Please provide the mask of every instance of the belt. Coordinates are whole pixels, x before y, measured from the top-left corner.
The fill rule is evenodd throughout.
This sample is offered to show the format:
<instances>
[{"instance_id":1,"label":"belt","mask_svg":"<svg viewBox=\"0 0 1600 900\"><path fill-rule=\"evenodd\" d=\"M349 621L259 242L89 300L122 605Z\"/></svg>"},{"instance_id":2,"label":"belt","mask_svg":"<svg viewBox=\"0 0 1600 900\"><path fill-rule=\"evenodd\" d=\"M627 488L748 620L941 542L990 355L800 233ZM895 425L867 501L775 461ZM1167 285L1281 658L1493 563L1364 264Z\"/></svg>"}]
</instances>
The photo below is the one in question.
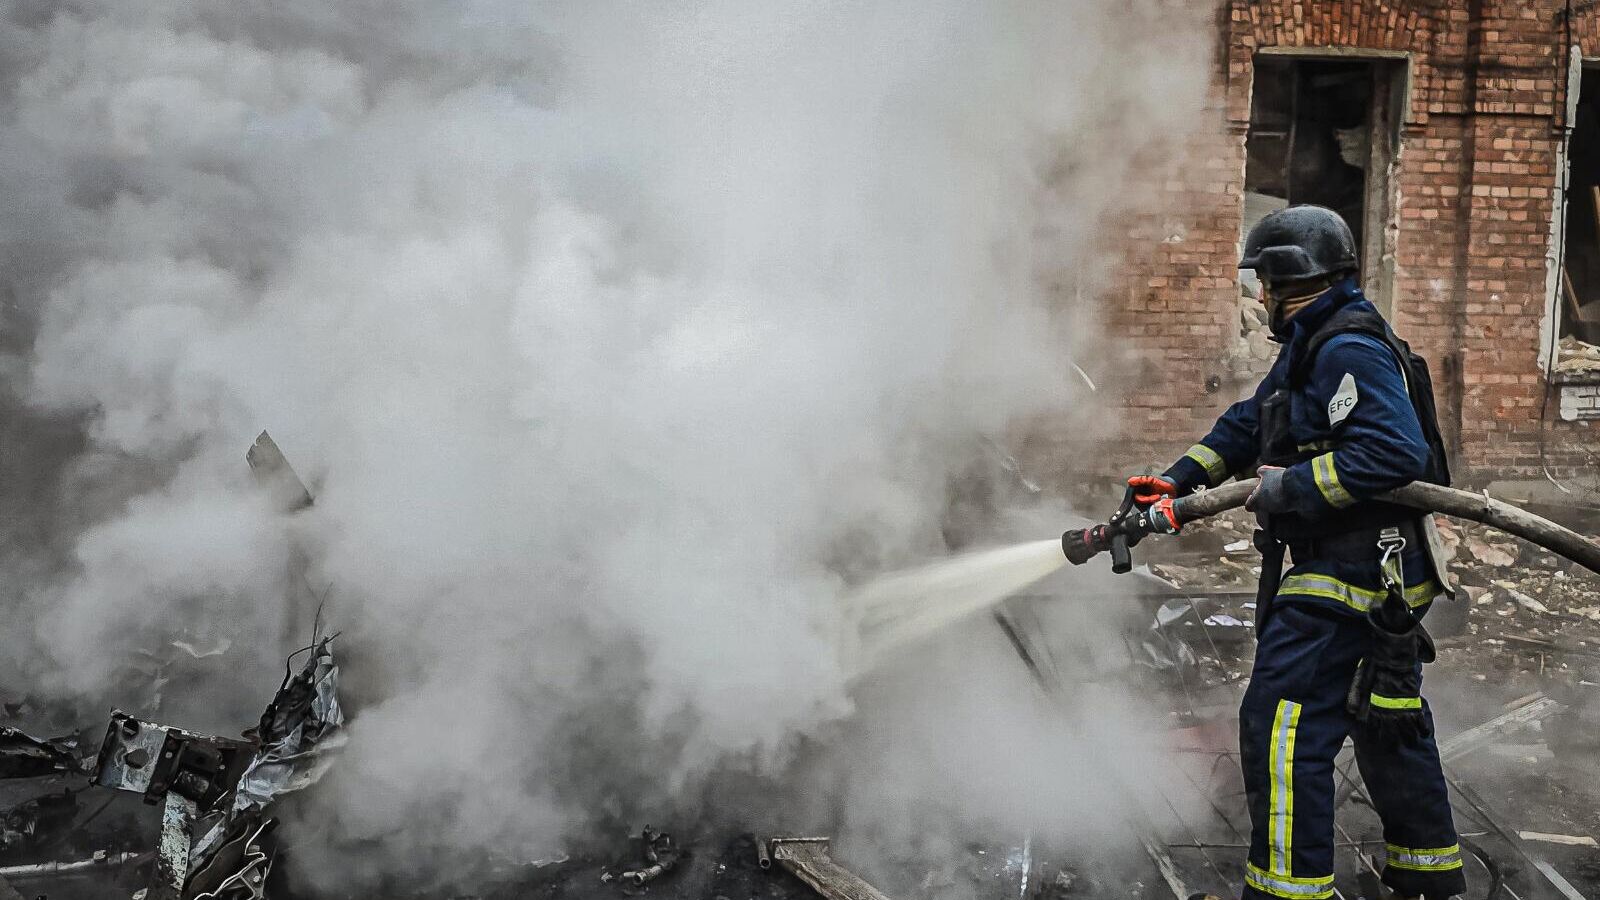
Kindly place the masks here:
<instances>
[{"instance_id":1,"label":"belt","mask_svg":"<svg viewBox=\"0 0 1600 900\"><path fill-rule=\"evenodd\" d=\"M1311 539L1287 541L1289 548L1297 564L1314 559L1360 562L1380 560L1382 552L1377 545L1382 527L1367 527ZM1407 521L1394 526L1405 540L1407 550L1425 549L1423 534L1415 521Z\"/></svg>"}]
</instances>

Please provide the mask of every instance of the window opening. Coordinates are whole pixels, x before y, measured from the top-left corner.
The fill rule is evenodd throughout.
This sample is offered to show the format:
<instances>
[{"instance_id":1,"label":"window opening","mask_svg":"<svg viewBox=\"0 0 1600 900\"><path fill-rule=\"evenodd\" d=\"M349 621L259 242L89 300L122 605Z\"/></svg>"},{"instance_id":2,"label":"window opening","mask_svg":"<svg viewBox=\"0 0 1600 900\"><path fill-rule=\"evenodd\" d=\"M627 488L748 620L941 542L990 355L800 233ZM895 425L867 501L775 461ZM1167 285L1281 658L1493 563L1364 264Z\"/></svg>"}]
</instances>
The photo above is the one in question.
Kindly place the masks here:
<instances>
[{"instance_id":1,"label":"window opening","mask_svg":"<svg viewBox=\"0 0 1600 900\"><path fill-rule=\"evenodd\" d=\"M1579 96L1569 148L1569 180L1564 257L1561 275L1559 313L1560 333L1555 371L1564 374L1600 374L1600 76L1594 69L1583 69L1579 84Z\"/></svg>"},{"instance_id":2,"label":"window opening","mask_svg":"<svg viewBox=\"0 0 1600 900\"><path fill-rule=\"evenodd\" d=\"M1294 204L1311 203L1339 211L1351 228L1361 255L1363 287L1386 313L1393 255L1385 243L1391 212L1391 170L1398 142L1398 115L1401 108L1404 64L1386 60L1332 60L1261 54L1256 57L1250 121L1246 141L1244 233L1269 212ZM1248 272L1243 279L1247 295L1259 298L1259 286Z\"/></svg>"}]
</instances>

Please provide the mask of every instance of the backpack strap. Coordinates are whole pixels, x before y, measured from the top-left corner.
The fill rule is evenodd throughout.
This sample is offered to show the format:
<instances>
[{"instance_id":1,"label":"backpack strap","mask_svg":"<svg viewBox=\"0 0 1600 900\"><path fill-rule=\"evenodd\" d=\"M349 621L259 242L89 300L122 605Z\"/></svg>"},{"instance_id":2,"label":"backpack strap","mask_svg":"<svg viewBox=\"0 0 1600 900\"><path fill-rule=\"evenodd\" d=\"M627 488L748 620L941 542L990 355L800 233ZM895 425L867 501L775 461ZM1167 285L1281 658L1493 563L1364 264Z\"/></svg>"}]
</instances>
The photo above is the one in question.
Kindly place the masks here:
<instances>
[{"instance_id":1,"label":"backpack strap","mask_svg":"<svg viewBox=\"0 0 1600 900\"><path fill-rule=\"evenodd\" d=\"M1380 314L1370 309L1353 309L1348 307L1335 313L1309 340L1305 351L1291 369L1288 376L1290 386L1296 389L1303 388L1310 378L1318 353L1329 340L1344 334L1364 334L1375 338L1388 347L1399 368L1408 397L1417 416L1430 454L1429 470L1422 480L1448 486L1450 479L1446 448L1437 420L1437 411L1430 374L1425 360L1415 355L1408 344L1397 336Z\"/></svg>"}]
</instances>

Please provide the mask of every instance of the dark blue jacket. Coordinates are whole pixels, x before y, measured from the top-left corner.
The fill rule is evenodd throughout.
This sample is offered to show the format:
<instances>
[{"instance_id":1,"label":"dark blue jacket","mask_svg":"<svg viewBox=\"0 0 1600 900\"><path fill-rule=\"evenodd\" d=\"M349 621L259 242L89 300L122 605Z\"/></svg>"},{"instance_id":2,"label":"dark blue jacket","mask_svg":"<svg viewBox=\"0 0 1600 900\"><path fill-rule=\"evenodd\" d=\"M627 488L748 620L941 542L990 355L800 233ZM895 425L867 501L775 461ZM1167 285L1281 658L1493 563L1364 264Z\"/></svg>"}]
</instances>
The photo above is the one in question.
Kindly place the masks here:
<instances>
[{"instance_id":1,"label":"dark blue jacket","mask_svg":"<svg viewBox=\"0 0 1600 900\"><path fill-rule=\"evenodd\" d=\"M1323 344L1303 386L1291 386L1289 376L1314 334L1335 312L1352 305L1372 306L1351 278L1332 288L1292 317L1276 338L1282 345L1277 360L1253 396L1233 405L1219 418L1212 431L1165 473L1185 493L1202 486L1215 486L1256 464L1262 450L1260 432L1262 403L1281 388L1290 390L1290 435L1303 460L1288 467L1284 480L1293 512L1274 517L1274 530L1282 534L1332 534L1364 527L1385 516L1386 505L1369 500L1375 494L1411 482L1424 473L1429 451L1398 360L1385 342L1365 334L1339 334ZM1377 565L1340 560L1296 559L1279 590L1280 599L1313 602L1345 611L1361 612L1381 598ZM1415 606L1425 605L1439 592L1421 548L1408 547L1403 559L1408 600Z\"/></svg>"}]
</instances>

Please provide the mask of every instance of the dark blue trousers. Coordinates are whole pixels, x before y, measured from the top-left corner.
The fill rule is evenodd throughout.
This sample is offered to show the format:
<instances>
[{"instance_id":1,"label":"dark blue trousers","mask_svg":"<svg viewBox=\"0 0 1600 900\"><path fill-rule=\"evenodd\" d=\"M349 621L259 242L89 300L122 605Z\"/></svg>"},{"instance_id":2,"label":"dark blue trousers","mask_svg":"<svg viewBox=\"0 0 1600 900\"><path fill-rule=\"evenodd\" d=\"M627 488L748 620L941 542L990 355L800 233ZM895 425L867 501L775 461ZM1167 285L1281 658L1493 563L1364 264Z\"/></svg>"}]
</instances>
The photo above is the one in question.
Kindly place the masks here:
<instances>
[{"instance_id":1,"label":"dark blue trousers","mask_svg":"<svg viewBox=\"0 0 1600 900\"><path fill-rule=\"evenodd\" d=\"M1353 736L1360 773L1383 824L1387 853L1383 881L1404 898L1422 895L1439 900L1465 891L1462 863L1437 747L1432 737L1415 746L1388 745L1364 737L1345 710L1346 692L1371 639L1366 619L1290 600L1278 602L1260 635L1252 677L1240 710L1241 761L1252 827L1244 897L1319 900L1333 896L1335 758L1347 736Z\"/></svg>"}]
</instances>

